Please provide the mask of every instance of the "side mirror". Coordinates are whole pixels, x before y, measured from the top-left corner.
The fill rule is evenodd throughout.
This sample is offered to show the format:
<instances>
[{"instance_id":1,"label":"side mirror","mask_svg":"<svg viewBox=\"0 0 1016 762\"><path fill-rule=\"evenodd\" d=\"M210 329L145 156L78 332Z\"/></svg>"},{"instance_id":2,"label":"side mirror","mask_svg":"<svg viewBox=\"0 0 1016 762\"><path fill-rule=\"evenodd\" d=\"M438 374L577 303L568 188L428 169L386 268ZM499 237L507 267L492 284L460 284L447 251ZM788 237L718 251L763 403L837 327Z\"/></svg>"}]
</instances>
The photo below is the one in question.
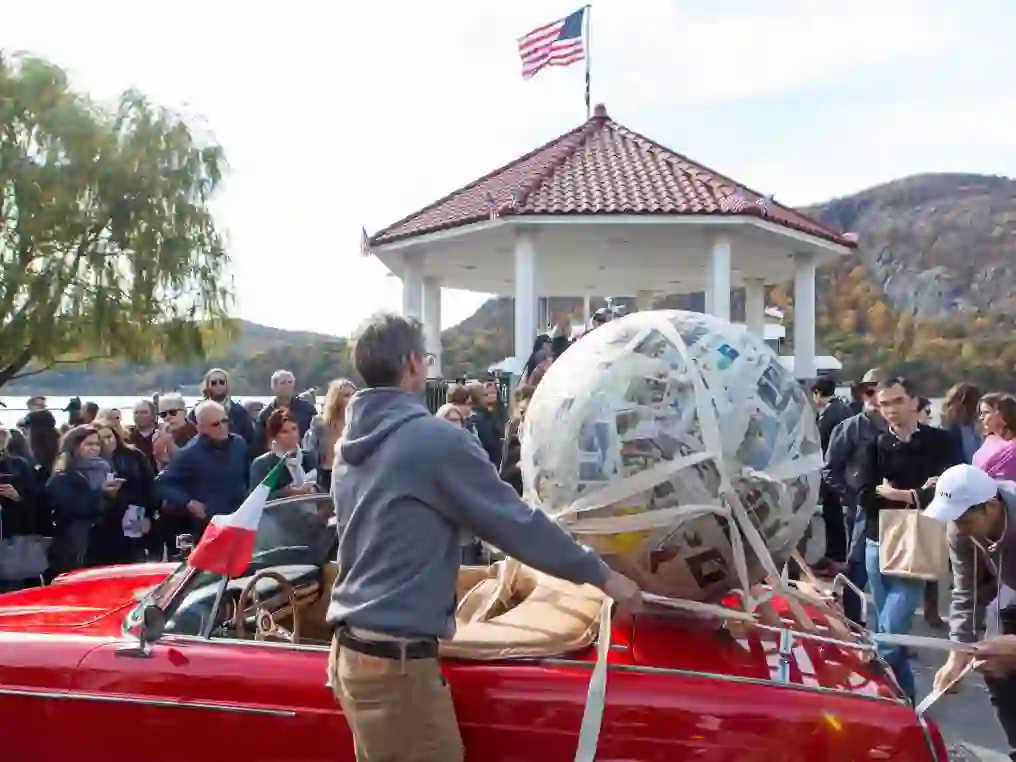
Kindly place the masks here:
<instances>
[{"instance_id":1,"label":"side mirror","mask_svg":"<svg viewBox=\"0 0 1016 762\"><path fill-rule=\"evenodd\" d=\"M166 624L166 619L165 612L159 607L155 605L149 605L144 610L142 616L142 625L139 634L139 639L144 646L158 641L162 636L164 632Z\"/></svg>"},{"instance_id":2,"label":"side mirror","mask_svg":"<svg viewBox=\"0 0 1016 762\"><path fill-rule=\"evenodd\" d=\"M142 611L142 620L138 634L138 644L118 648L116 652L118 655L130 658L149 658L151 654L151 644L157 642L163 635L166 624L165 612L156 605L149 605Z\"/></svg>"}]
</instances>

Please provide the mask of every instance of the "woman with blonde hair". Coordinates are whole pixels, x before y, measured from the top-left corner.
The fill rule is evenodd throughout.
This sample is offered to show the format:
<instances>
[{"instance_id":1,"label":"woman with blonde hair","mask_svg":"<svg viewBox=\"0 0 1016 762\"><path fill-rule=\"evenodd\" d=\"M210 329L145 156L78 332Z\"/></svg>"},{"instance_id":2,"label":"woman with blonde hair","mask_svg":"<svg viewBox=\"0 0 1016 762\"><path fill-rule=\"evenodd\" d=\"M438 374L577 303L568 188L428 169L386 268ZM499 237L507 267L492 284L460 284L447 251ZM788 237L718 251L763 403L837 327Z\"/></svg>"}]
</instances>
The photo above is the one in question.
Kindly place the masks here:
<instances>
[{"instance_id":1,"label":"woman with blonde hair","mask_svg":"<svg viewBox=\"0 0 1016 762\"><path fill-rule=\"evenodd\" d=\"M319 491L326 492L330 491L335 444L345 429L345 418L346 408L350 399L356 391L356 386L347 378L338 378L330 383L325 396L322 413L315 416L304 438L303 450L315 459L317 476L316 481Z\"/></svg>"}]
</instances>

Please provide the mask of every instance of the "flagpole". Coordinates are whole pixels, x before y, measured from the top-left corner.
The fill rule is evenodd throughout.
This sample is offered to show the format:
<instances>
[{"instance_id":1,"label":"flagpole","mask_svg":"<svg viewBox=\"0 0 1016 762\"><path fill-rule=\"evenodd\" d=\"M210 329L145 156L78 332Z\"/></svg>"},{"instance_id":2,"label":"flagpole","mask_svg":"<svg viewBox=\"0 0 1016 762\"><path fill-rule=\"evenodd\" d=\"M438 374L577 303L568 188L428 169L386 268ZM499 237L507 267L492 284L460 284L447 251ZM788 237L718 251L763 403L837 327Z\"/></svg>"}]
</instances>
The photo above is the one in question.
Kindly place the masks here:
<instances>
[{"instance_id":1,"label":"flagpole","mask_svg":"<svg viewBox=\"0 0 1016 762\"><path fill-rule=\"evenodd\" d=\"M585 5L586 16L585 33L586 38L585 47L585 94L586 116L587 122L591 117L590 77L591 61L590 32L591 28L591 5Z\"/></svg>"}]
</instances>

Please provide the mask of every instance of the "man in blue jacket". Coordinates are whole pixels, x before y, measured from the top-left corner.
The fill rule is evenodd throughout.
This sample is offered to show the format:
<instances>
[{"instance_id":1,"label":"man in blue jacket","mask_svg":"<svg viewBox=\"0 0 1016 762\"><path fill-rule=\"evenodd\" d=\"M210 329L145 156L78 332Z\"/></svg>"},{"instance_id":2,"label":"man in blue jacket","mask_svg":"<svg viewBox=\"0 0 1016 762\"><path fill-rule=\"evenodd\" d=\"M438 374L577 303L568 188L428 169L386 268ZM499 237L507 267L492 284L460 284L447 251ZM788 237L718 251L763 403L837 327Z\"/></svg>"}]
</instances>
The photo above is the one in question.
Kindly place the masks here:
<instances>
[{"instance_id":1,"label":"man in blue jacket","mask_svg":"<svg viewBox=\"0 0 1016 762\"><path fill-rule=\"evenodd\" d=\"M179 450L156 480L157 495L173 509L190 517L194 540L198 539L212 516L230 513L236 510L247 496L250 461L247 446L243 438L229 432L229 419L224 407L217 402L206 400L195 407L198 435Z\"/></svg>"}]
</instances>

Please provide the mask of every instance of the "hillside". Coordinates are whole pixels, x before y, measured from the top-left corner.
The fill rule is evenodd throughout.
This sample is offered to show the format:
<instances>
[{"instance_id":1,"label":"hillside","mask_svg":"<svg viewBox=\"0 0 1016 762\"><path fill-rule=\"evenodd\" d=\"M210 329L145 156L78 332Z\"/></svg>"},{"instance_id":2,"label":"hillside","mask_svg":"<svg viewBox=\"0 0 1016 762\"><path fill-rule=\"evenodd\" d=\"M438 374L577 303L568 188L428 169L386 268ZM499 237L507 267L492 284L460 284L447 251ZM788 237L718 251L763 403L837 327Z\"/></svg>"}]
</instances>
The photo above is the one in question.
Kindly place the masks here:
<instances>
[{"instance_id":1,"label":"hillside","mask_svg":"<svg viewBox=\"0 0 1016 762\"><path fill-rule=\"evenodd\" d=\"M845 379L858 377L868 367L879 364L919 379L925 394L937 395L957 379L973 380L990 389L1016 389L1016 228L1016 181L1001 177L961 174L932 174L909 177L803 209L839 229L858 233L860 245L855 260L819 271L818 343L843 361ZM243 394L265 393L269 374L280 366L293 370L302 385L323 387L332 377L353 376L345 339L309 333L296 333L243 322L239 336L227 352L188 367L125 368L115 367L68 368L5 387L6 394L30 389L57 394L102 390L109 394L133 393L197 382L205 368L218 365L232 370L236 392ZM445 375L451 377L481 373L490 365L512 354L513 307L510 299L491 299L465 321L443 332ZM551 299L556 322L565 323L582 315L580 299ZM790 283L770 288L769 303L785 308L788 330L794 322ZM657 306L702 310L702 294L658 298ZM735 292L732 298L733 319L743 320L743 293Z\"/></svg>"},{"instance_id":2,"label":"hillside","mask_svg":"<svg viewBox=\"0 0 1016 762\"><path fill-rule=\"evenodd\" d=\"M907 177L802 210L839 229L858 233L860 244L856 260L824 269L819 272L818 343L843 361L845 379L857 377L874 364L887 366L919 380L926 395L937 395L958 379L973 380L988 388L1016 390L1016 241L1016 181L1001 177L963 174L930 174ZM444 333L446 365L454 375L490 365L511 352L512 301L498 298L483 305L471 318ZM769 303L784 308L789 330L793 323L792 286L788 283L770 288ZM581 315L580 300L553 299L551 307L559 324ZM701 295L660 297L655 306L701 310ZM735 292L732 299L733 318L743 320L743 292Z\"/></svg>"}]
</instances>

